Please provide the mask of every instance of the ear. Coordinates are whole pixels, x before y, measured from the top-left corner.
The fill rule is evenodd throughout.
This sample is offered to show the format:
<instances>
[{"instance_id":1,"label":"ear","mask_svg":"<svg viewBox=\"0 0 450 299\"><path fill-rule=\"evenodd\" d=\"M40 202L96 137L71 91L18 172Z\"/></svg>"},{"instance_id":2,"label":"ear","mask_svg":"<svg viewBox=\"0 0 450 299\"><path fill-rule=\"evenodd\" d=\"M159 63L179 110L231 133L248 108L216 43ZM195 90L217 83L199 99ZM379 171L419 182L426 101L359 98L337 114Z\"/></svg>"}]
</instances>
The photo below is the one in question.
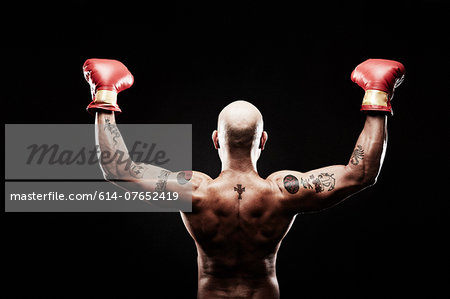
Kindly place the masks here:
<instances>
[{"instance_id":1,"label":"ear","mask_svg":"<svg viewBox=\"0 0 450 299\"><path fill-rule=\"evenodd\" d=\"M218 139L218 131L216 130L214 130L212 134L212 139L214 146L215 149L219 149L220 147Z\"/></svg>"},{"instance_id":2,"label":"ear","mask_svg":"<svg viewBox=\"0 0 450 299\"><path fill-rule=\"evenodd\" d=\"M259 148L262 150L264 150L266 142L267 142L268 138L268 133L265 131L263 131L262 135L261 135Z\"/></svg>"}]
</instances>

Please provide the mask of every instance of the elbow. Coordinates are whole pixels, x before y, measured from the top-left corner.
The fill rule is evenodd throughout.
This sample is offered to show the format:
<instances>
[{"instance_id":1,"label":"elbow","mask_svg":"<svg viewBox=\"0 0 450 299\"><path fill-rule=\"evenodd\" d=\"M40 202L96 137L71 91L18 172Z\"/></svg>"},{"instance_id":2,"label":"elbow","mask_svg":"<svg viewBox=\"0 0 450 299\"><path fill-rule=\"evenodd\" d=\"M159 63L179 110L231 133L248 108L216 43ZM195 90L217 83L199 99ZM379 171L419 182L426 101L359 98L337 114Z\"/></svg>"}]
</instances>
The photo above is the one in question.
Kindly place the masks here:
<instances>
[{"instance_id":1,"label":"elbow","mask_svg":"<svg viewBox=\"0 0 450 299\"><path fill-rule=\"evenodd\" d=\"M118 177L118 176L111 171L111 169L109 169L107 165L101 164L100 163L100 168L102 172L103 176L103 179L107 181L113 181L119 178Z\"/></svg>"},{"instance_id":2,"label":"elbow","mask_svg":"<svg viewBox=\"0 0 450 299\"><path fill-rule=\"evenodd\" d=\"M363 172L360 176L359 180L359 184L364 188L370 187L376 184L378 175L378 172Z\"/></svg>"},{"instance_id":3,"label":"elbow","mask_svg":"<svg viewBox=\"0 0 450 299\"><path fill-rule=\"evenodd\" d=\"M103 179L106 181L110 182L116 179L115 177L109 174L103 173Z\"/></svg>"},{"instance_id":4,"label":"elbow","mask_svg":"<svg viewBox=\"0 0 450 299\"><path fill-rule=\"evenodd\" d=\"M360 185L364 188L370 187L375 185L377 181L377 176L375 175L376 176L370 175L372 176L364 176L364 177L361 181Z\"/></svg>"},{"instance_id":5,"label":"elbow","mask_svg":"<svg viewBox=\"0 0 450 299\"><path fill-rule=\"evenodd\" d=\"M372 186L376 184L378 175L379 174L375 172L357 171L353 171L351 175L353 178L354 184L358 186L362 189L364 189Z\"/></svg>"},{"instance_id":6,"label":"elbow","mask_svg":"<svg viewBox=\"0 0 450 299\"><path fill-rule=\"evenodd\" d=\"M115 180L116 178L116 177L110 174L103 172L103 179L106 181L110 182Z\"/></svg>"}]
</instances>

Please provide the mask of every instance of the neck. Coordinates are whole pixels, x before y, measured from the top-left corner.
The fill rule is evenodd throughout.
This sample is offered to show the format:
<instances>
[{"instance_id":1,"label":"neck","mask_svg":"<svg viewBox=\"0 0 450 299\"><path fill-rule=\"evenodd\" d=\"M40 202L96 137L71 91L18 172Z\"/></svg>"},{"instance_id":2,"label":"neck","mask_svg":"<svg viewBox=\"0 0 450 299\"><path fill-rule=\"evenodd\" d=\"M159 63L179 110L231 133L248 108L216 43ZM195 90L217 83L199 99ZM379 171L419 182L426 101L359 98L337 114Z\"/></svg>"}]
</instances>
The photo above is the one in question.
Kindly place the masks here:
<instances>
[{"instance_id":1,"label":"neck","mask_svg":"<svg viewBox=\"0 0 450 299\"><path fill-rule=\"evenodd\" d=\"M221 158L222 164L222 171L231 170L241 172L250 172L252 171L257 172L257 166L256 168L257 159L254 157L252 157L251 153L245 154L232 154L228 153Z\"/></svg>"}]
</instances>

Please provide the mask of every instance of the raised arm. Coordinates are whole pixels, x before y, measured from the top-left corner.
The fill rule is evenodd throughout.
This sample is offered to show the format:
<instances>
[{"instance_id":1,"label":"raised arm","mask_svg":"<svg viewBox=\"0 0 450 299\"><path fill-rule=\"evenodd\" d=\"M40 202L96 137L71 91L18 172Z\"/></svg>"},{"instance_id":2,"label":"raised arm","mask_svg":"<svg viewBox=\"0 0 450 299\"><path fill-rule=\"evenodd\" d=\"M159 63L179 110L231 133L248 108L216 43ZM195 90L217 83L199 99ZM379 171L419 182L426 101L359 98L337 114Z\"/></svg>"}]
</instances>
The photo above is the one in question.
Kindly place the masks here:
<instances>
[{"instance_id":1,"label":"raised arm","mask_svg":"<svg viewBox=\"0 0 450 299\"><path fill-rule=\"evenodd\" d=\"M95 114L96 132L96 145L99 149L99 160L105 179L127 190L158 192L176 192L180 195L180 199L191 197L193 189L203 180L205 175L187 170L174 172L150 164L138 163L132 161L125 143L115 121L115 113L122 112L116 102L118 93L132 86L134 79L128 69L120 61L103 59L88 59L83 66L84 75L91 87L93 100L86 109L91 113Z\"/></svg>"},{"instance_id":2,"label":"raised arm","mask_svg":"<svg viewBox=\"0 0 450 299\"><path fill-rule=\"evenodd\" d=\"M344 165L338 165L326 167L303 173L295 171L280 171L272 174L269 178L275 181L282 191L284 205L288 211L295 213L320 210L334 205L354 194L375 183L381 168L387 144L387 114L392 112L390 103L394 90L403 81L404 68L402 64L394 61L375 59L370 59L357 66L352 75L352 80L366 90L361 110L366 111L366 119L364 127L357 141L348 163Z\"/></svg>"},{"instance_id":3,"label":"raised arm","mask_svg":"<svg viewBox=\"0 0 450 299\"><path fill-rule=\"evenodd\" d=\"M159 167L142 163L137 163L132 161L125 143L119 130L116 124L114 112L104 111L99 110L96 114L95 125L96 146L99 148L99 160L101 169L106 179L119 184L122 181L129 182L144 183L140 180L144 179L144 175L156 178L158 173L162 172L162 176L167 177L169 171ZM149 187L148 189L156 189L156 186ZM150 182L145 182L146 185ZM156 183L152 181L151 183Z\"/></svg>"},{"instance_id":4,"label":"raised arm","mask_svg":"<svg viewBox=\"0 0 450 299\"><path fill-rule=\"evenodd\" d=\"M285 205L290 210L296 213L308 211L317 211L334 205L353 194L358 192L365 188L374 184L381 168L387 143L387 133L386 128L387 116L380 114L367 115L364 127L357 141L347 165L335 165L322 168L303 173L295 171L280 171L272 175L283 192Z\"/></svg>"}]
</instances>

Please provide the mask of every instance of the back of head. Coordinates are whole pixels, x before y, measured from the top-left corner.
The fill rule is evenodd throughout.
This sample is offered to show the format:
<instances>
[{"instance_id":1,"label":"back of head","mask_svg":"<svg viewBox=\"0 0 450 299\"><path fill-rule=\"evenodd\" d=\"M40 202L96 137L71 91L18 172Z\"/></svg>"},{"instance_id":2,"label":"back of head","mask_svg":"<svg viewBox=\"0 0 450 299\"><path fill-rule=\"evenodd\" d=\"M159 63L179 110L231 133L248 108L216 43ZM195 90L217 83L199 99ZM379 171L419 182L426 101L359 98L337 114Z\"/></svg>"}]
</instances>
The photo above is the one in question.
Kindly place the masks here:
<instances>
[{"instance_id":1,"label":"back of head","mask_svg":"<svg viewBox=\"0 0 450 299\"><path fill-rule=\"evenodd\" d=\"M260 138L263 131L263 121L262 116L258 109L253 104L240 100L231 103L224 108L219 115L218 122L218 131L220 140L224 140L230 150L250 150L257 140Z\"/></svg>"}]
</instances>

